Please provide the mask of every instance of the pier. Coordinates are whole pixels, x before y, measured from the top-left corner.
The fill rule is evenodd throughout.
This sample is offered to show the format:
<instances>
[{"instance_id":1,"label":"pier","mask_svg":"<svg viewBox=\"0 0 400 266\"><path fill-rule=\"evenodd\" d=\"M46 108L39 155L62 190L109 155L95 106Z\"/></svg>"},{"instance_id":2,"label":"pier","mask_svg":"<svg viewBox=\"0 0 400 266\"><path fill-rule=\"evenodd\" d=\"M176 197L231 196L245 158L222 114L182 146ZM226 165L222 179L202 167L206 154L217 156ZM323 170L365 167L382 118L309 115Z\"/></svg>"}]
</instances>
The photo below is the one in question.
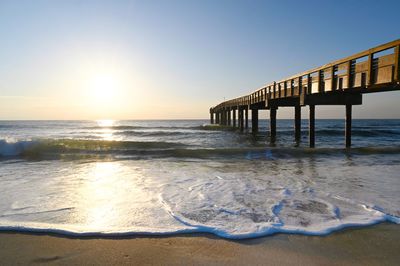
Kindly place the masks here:
<instances>
[{"instance_id":1,"label":"pier","mask_svg":"<svg viewBox=\"0 0 400 266\"><path fill-rule=\"evenodd\" d=\"M400 39L393 41L307 71L292 76L285 79L268 84L247 95L225 101L210 109L210 123L236 127L242 132L248 128L249 110L251 114L251 129L253 133L257 133L259 129L259 110L269 110L269 136L272 143L276 142L276 118L279 107L294 107L294 140L299 141L301 137L301 107L309 106L309 147L315 147L315 113L317 105L341 105L345 107L345 147L351 147L352 109L352 105L362 105L362 95L366 93L375 93L389 91L400 90Z\"/></svg>"}]
</instances>

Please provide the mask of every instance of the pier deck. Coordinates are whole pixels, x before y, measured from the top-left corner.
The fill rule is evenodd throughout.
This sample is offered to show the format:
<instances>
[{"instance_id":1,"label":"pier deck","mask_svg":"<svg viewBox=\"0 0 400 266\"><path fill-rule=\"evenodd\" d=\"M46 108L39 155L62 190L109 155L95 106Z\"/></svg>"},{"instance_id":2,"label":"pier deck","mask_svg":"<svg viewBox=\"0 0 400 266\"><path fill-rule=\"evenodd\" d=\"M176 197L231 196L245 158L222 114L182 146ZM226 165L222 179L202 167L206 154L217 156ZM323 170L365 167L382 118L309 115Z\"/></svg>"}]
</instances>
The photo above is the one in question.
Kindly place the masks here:
<instances>
[{"instance_id":1,"label":"pier deck","mask_svg":"<svg viewBox=\"0 0 400 266\"><path fill-rule=\"evenodd\" d=\"M362 104L362 94L389 91L400 90L400 39L399 39L353 55L295 75L285 79L268 84L247 95L225 101L210 109L210 122L219 124L236 127L242 131L248 128L248 114L251 109L252 132L256 133L258 129L258 110L270 110L270 125L269 133L271 143L276 141L276 115L279 107L295 107L294 128L294 134L295 140L299 141L301 132L301 107L309 105L309 147L315 147L315 105L342 105L346 107L345 138L346 147L351 147L351 134L352 106Z\"/></svg>"}]
</instances>

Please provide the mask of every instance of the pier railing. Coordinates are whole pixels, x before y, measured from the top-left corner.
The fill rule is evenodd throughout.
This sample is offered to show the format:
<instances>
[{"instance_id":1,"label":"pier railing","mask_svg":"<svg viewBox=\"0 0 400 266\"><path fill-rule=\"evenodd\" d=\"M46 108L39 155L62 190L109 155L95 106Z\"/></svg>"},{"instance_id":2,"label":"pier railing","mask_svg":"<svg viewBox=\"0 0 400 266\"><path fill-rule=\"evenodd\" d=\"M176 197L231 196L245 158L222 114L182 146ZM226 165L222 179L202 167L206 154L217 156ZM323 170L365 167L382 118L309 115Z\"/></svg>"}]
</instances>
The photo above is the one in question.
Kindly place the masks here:
<instances>
[{"instance_id":1,"label":"pier railing","mask_svg":"<svg viewBox=\"0 0 400 266\"><path fill-rule=\"evenodd\" d=\"M243 119L246 119L247 127L247 110L251 109L252 113L262 109L269 109L276 113L276 109L281 106L291 106L296 107L308 105L313 109L315 105L346 105L350 110L346 112L351 116L351 106L355 104L361 104L361 94L367 93L400 90L400 39L375 47L353 55L295 75L266 85L247 95L225 101L210 109L212 123L216 122L225 125L231 125L230 115L233 111L233 126L236 126L236 110L239 110L239 121L238 125L241 130L244 126ZM257 131L259 125L253 122L253 131ZM258 115L252 115L252 119L258 120ZM271 140L275 139L274 132L271 132ZM346 145L350 146L350 140L346 139ZM243 117L243 109L246 113L246 117ZM274 129L274 125L270 126Z\"/></svg>"}]
</instances>

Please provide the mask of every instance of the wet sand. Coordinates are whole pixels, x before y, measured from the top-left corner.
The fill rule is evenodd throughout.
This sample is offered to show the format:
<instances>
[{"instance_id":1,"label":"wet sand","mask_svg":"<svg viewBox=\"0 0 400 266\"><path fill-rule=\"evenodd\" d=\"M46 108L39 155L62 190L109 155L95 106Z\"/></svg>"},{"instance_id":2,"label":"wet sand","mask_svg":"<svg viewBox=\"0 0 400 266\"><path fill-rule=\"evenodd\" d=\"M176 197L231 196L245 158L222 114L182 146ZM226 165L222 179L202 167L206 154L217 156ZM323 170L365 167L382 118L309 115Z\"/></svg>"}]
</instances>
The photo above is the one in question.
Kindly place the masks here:
<instances>
[{"instance_id":1,"label":"wet sand","mask_svg":"<svg viewBox=\"0 0 400 266\"><path fill-rule=\"evenodd\" d=\"M56 235L7 232L0 233L0 265L50 264L59 265L118 265L122 264L139 265L397 265L400 261L400 225L386 223L368 227L347 229L323 237L281 234L261 238L235 241L225 240L208 234L186 235L181 235L169 237L136 237L114 238L99 238L87 237L79 238Z\"/></svg>"}]
</instances>

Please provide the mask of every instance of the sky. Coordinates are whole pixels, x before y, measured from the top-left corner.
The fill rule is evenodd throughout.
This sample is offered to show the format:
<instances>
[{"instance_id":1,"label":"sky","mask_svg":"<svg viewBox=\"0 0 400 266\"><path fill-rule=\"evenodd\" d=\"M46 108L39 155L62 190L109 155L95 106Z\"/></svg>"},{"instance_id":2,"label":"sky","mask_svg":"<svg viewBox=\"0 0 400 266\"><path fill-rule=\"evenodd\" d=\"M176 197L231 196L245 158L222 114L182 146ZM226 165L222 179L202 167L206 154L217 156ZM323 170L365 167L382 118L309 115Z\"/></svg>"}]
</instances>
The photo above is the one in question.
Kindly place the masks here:
<instances>
[{"instance_id":1,"label":"sky","mask_svg":"<svg viewBox=\"0 0 400 266\"><path fill-rule=\"evenodd\" d=\"M59 0L40 1L0 0L0 119L200 119L209 117L209 108L224 100L247 94L263 85L350 55L381 44L400 38L399 15L400 1L329 1L244 1L203 0L161 1L65 1ZM354 108L354 118L400 118L400 91L363 95L363 105ZM344 118L344 107L317 107L316 118ZM292 118L293 108L279 108L277 118Z\"/></svg>"}]
</instances>

